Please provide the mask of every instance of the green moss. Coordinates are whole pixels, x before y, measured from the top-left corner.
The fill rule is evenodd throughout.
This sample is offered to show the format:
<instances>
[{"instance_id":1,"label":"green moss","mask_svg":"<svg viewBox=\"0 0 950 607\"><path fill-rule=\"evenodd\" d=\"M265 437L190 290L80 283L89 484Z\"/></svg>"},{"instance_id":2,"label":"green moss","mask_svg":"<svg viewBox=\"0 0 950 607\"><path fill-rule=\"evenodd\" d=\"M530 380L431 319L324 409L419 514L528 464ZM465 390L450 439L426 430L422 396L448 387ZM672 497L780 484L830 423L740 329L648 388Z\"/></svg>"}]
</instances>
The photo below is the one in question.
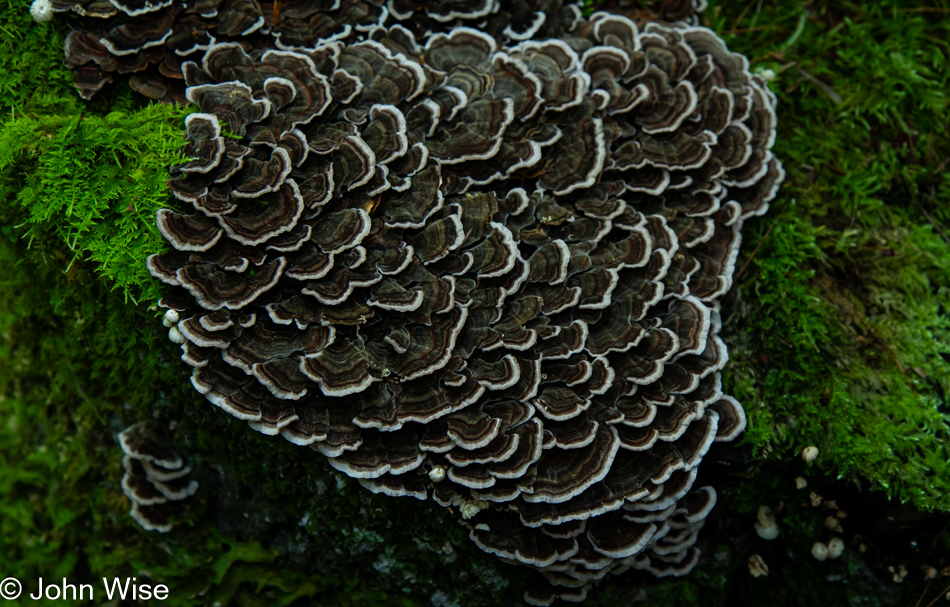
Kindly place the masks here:
<instances>
[{"instance_id":1,"label":"green moss","mask_svg":"<svg viewBox=\"0 0 950 607\"><path fill-rule=\"evenodd\" d=\"M14 202L25 210L28 240L52 240L65 243L76 259L87 259L93 263L99 276L134 300L156 300L160 295L159 283L150 276L142 261L150 254L163 251L167 247L154 222L155 211L170 204L165 185L168 166L180 161L181 134L180 125L186 112L173 106L154 105L132 112L112 112L104 116L55 116L39 118L17 117L0 126L0 171L12 175L7 186L16 194Z\"/></svg>"},{"instance_id":2,"label":"green moss","mask_svg":"<svg viewBox=\"0 0 950 607\"><path fill-rule=\"evenodd\" d=\"M38 25L30 17L28 0L0 0L0 157L0 192L4 205L19 205L25 212L21 223L29 227L24 236L32 240L64 242L75 258L92 261L100 277L133 301L158 299L159 287L140 261L149 254L163 250L166 246L154 224L154 212L171 202L165 186L168 168L180 160L182 119L188 112L173 106L149 105L116 76L117 83L96 96L94 102L84 102L76 93L69 70L64 66L63 43L72 19L60 18Z\"/></svg>"},{"instance_id":3,"label":"green moss","mask_svg":"<svg viewBox=\"0 0 950 607\"><path fill-rule=\"evenodd\" d=\"M901 2L851 3L781 1L756 4L722 3L709 12L710 25L724 34L731 49L749 54L754 68L769 68L779 74L771 86L779 98L779 132L775 150L784 163L789 176L767 217L748 223L739 267L744 269L725 305L726 325L723 332L732 349L725 385L745 404L751 424L745 439L767 458L785 457L812 443L820 448L823 466L924 508L950 509L950 437L946 387L950 371L950 321L943 307L950 293L950 246L944 169L950 149L948 133L950 22L940 17L945 9L908 8Z\"/></svg>"},{"instance_id":4,"label":"green moss","mask_svg":"<svg viewBox=\"0 0 950 607\"><path fill-rule=\"evenodd\" d=\"M6 116L32 114L79 113L84 105L72 90L72 76L64 64L62 43L70 28L64 21L58 20L42 25L35 24L29 13L29 3L22 0L0 0L0 55L0 107Z\"/></svg>"}]
</instances>

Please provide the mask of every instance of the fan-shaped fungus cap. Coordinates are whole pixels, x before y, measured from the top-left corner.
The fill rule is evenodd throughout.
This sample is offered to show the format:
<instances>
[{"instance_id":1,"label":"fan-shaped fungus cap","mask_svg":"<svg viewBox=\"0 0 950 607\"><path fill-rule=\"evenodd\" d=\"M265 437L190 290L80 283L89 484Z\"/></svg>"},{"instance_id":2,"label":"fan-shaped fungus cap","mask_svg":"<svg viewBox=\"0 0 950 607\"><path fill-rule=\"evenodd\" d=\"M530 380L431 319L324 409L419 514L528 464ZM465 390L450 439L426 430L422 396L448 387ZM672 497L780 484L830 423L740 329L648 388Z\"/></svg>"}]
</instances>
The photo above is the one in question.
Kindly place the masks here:
<instances>
[{"instance_id":1,"label":"fan-shaped fungus cap","mask_svg":"<svg viewBox=\"0 0 950 607\"><path fill-rule=\"evenodd\" d=\"M171 448L164 432L155 424L148 422L142 422L129 427L118 434L118 441L124 453L137 460L148 461L165 468L174 469L180 468L183 464L182 460Z\"/></svg>"}]
</instances>

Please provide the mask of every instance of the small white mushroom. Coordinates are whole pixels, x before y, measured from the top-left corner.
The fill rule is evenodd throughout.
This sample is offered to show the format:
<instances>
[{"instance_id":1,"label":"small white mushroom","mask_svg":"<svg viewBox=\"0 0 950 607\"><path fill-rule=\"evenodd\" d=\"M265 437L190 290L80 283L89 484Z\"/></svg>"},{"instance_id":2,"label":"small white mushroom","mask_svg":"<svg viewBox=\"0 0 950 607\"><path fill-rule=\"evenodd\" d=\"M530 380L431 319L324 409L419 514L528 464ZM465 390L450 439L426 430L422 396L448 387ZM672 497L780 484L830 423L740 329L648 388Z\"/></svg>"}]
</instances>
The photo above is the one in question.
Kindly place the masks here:
<instances>
[{"instance_id":1,"label":"small white mushroom","mask_svg":"<svg viewBox=\"0 0 950 607\"><path fill-rule=\"evenodd\" d=\"M441 482L445 479L446 475L445 469L441 466L436 466L431 470L429 471L428 475L430 479L433 483L437 483Z\"/></svg>"},{"instance_id":2,"label":"small white mushroom","mask_svg":"<svg viewBox=\"0 0 950 607\"><path fill-rule=\"evenodd\" d=\"M843 529L840 523L840 520L835 516L827 516L824 522L825 526L832 531L838 533L843 533Z\"/></svg>"},{"instance_id":3,"label":"small white mushroom","mask_svg":"<svg viewBox=\"0 0 950 607\"><path fill-rule=\"evenodd\" d=\"M163 320L163 325L167 328L172 326L178 323L180 317L178 312L172 309L168 309L164 315Z\"/></svg>"},{"instance_id":4,"label":"small white mushroom","mask_svg":"<svg viewBox=\"0 0 950 607\"><path fill-rule=\"evenodd\" d=\"M772 511L769 507L762 505L758 511L757 520L754 526L757 533L762 539L769 540L775 539L779 534L779 529Z\"/></svg>"},{"instance_id":5,"label":"small white mushroom","mask_svg":"<svg viewBox=\"0 0 950 607\"><path fill-rule=\"evenodd\" d=\"M825 561L828 557L829 552L828 548L824 543L820 542L815 542L812 547L811 553L814 558L819 561Z\"/></svg>"},{"instance_id":6,"label":"small white mushroom","mask_svg":"<svg viewBox=\"0 0 950 607\"><path fill-rule=\"evenodd\" d=\"M904 565L899 565L896 571L893 566L888 569L893 573L892 580L896 583L901 583L906 577L908 573Z\"/></svg>"},{"instance_id":7,"label":"small white mushroom","mask_svg":"<svg viewBox=\"0 0 950 607\"><path fill-rule=\"evenodd\" d=\"M814 446L808 446L802 450L801 456L803 461L810 463L816 460L819 454L819 449Z\"/></svg>"},{"instance_id":8,"label":"small white mushroom","mask_svg":"<svg viewBox=\"0 0 950 607\"><path fill-rule=\"evenodd\" d=\"M750 573L753 577L767 576L769 572L768 566L760 555L756 554L750 557L748 565Z\"/></svg>"},{"instance_id":9,"label":"small white mushroom","mask_svg":"<svg viewBox=\"0 0 950 607\"><path fill-rule=\"evenodd\" d=\"M795 482L796 489L801 490L807 487L807 481L804 477L798 476L800 477L796 477Z\"/></svg>"},{"instance_id":10,"label":"small white mushroom","mask_svg":"<svg viewBox=\"0 0 950 607\"><path fill-rule=\"evenodd\" d=\"M173 326L169 329L168 336L169 340L177 344L184 344L185 340L184 336L180 332L177 327Z\"/></svg>"},{"instance_id":11,"label":"small white mushroom","mask_svg":"<svg viewBox=\"0 0 950 607\"><path fill-rule=\"evenodd\" d=\"M34 0L30 8L30 13L35 22L42 23L50 21L53 17L53 8L50 0Z\"/></svg>"},{"instance_id":12,"label":"small white mushroom","mask_svg":"<svg viewBox=\"0 0 950 607\"><path fill-rule=\"evenodd\" d=\"M833 537L829 542L827 547L828 557L835 559L841 556L844 550L845 545L842 539L838 537Z\"/></svg>"}]
</instances>

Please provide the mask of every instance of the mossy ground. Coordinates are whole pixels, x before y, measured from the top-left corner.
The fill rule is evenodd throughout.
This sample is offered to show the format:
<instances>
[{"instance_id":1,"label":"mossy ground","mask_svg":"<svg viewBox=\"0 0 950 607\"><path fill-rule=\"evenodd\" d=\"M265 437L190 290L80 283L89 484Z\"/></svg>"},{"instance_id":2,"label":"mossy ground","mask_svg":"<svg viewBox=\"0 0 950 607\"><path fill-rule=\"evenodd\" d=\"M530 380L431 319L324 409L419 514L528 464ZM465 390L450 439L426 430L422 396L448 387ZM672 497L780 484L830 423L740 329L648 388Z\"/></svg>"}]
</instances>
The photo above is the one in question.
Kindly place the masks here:
<instances>
[{"instance_id":1,"label":"mossy ground","mask_svg":"<svg viewBox=\"0 0 950 607\"><path fill-rule=\"evenodd\" d=\"M149 305L160 291L140 260L164 246L151 221L155 208L171 204L164 190L165 168L176 161L184 110L146 104L119 80L94 102L82 102L74 91L60 51L69 20L34 25L23 0L0 0L0 268L0 469L0 577L87 580L131 574L170 586L173 604L500 605L523 584L524 574L482 553L434 505L374 496L291 444L259 435L204 402L188 385L184 369ZM769 214L746 224L736 283L723 308L731 361L724 385L745 404L751 426L740 445L712 451L701 475L721 488L719 505L701 540L707 559L684 580L615 579L593 593L590 604L703 604L864 605L926 605L950 579L940 577L928 589L919 566L946 567L950 552L946 514L950 509L950 320L945 307L950 300L950 4L883 1L869 3L790 0L713 0L703 20L760 69L773 70L781 120L776 150L789 175ZM165 536L142 532L127 515L114 432L146 417L177 423L175 445L195 460L202 489L176 530ZM849 513L842 523L848 550L840 560L818 563L808 556L812 542L830 538L824 519L837 510ZM778 509L782 535L770 543L756 537L751 525L760 504ZM751 579L745 563L757 553L771 566L769 577ZM822 453L811 466L796 457L802 447L814 444ZM887 568L904 565L909 576L898 585ZM792 481L801 474L811 485L799 492ZM812 490L826 499L815 508L808 498Z\"/></svg>"},{"instance_id":2,"label":"mossy ground","mask_svg":"<svg viewBox=\"0 0 950 607\"><path fill-rule=\"evenodd\" d=\"M861 479L901 500L911 500L920 507L950 510L950 435L947 399L950 377L950 318L943 307L950 301L950 172L946 171L950 150L950 9L899 3L766 2L744 6L737 16L731 6L713 7L708 18L733 49L748 55L754 68L770 69L779 74L771 86L779 97L780 127L775 150L788 169L788 178L769 215L748 225L736 288L723 304L732 363L726 384L745 405L751 424L746 440L775 457L814 444L822 450L822 465L849 479Z\"/></svg>"}]
</instances>

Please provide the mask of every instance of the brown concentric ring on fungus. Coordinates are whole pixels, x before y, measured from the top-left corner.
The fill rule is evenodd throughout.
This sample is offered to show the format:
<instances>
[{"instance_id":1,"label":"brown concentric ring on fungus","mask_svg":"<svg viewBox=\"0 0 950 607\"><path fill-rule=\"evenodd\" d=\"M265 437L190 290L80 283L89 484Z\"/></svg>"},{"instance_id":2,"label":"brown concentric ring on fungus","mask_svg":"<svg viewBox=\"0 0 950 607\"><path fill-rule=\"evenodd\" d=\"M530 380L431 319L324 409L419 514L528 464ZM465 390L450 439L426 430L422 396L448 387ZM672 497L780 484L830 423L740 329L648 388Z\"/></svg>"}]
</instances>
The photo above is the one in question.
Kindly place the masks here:
<instances>
[{"instance_id":1,"label":"brown concentric ring on fungus","mask_svg":"<svg viewBox=\"0 0 950 607\"><path fill-rule=\"evenodd\" d=\"M134 503L147 506L164 503L168 500L154 485L147 477L140 461L127 455L123 459L123 467L125 471L121 482L123 493Z\"/></svg>"},{"instance_id":2,"label":"brown concentric ring on fungus","mask_svg":"<svg viewBox=\"0 0 950 607\"><path fill-rule=\"evenodd\" d=\"M146 423L140 423L125 429L117 436L121 449L128 455L137 460L146 460L169 469L178 469L183 465L183 461L170 447L167 442L167 438L153 425Z\"/></svg>"},{"instance_id":3,"label":"brown concentric ring on fungus","mask_svg":"<svg viewBox=\"0 0 950 607\"><path fill-rule=\"evenodd\" d=\"M206 251L213 247L221 237L223 231L203 215L181 215L165 209L160 209L156 215L156 222L161 233L176 250L183 251Z\"/></svg>"},{"instance_id":4,"label":"brown concentric ring on fungus","mask_svg":"<svg viewBox=\"0 0 950 607\"><path fill-rule=\"evenodd\" d=\"M165 482L179 479L191 473L192 468L190 464L186 462L180 469L175 469L165 468L147 460L140 460L148 479L160 482Z\"/></svg>"},{"instance_id":5,"label":"brown concentric ring on fungus","mask_svg":"<svg viewBox=\"0 0 950 607\"><path fill-rule=\"evenodd\" d=\"M238 310L246 306L276 285L287 264L285 257L279 257L273 261L261 265L256 272L249 276L216 268L212 265L191 265L177 270L177 277L180 282L192 295L197 303L207 310L218 310L223 308Z\"/></svg>"}]
</instances>

